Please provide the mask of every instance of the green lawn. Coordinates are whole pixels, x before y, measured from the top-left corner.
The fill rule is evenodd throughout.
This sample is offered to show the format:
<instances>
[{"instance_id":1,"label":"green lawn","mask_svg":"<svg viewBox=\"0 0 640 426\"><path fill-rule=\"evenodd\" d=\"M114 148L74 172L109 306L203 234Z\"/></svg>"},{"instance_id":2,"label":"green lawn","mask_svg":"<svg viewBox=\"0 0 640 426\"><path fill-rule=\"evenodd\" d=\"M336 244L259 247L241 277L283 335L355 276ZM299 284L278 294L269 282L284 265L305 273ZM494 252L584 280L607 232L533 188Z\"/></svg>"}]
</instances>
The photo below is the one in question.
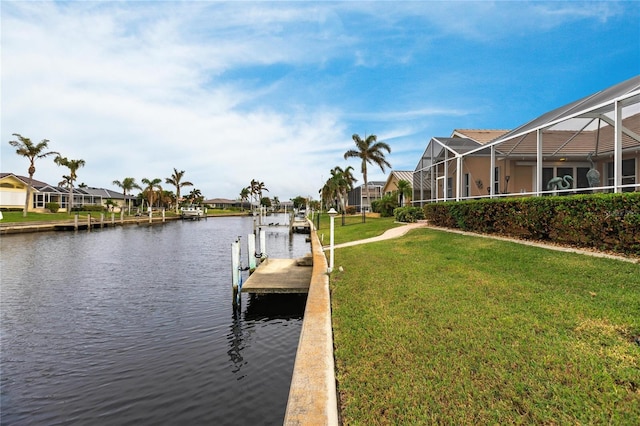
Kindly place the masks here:
<instances>
[{"instance_id":1,"label":"green lawn","mask_svg":"<svg viewBox=\"0 0 640 426\"><path fill-rule=\"evenodd\" d=\"M332 301L337 379L344 424L636 424L640 418L640 346L634 341L640 334L640 265L548 250L501 241L421 229L399 239L336 250L336 269L342 265L344 272L335 271L331 277Z\"/></svg>"},{"instance_id":2,"label":"green lawn","mask_svg":"<svg viewBox=\"0 0 640 426\"><path fill-rule=\"evenodd\" d=\"M334 242L336 244L378 236L388 229L402 225L396 222L393 217L387 218L367 217L364 224L360 215L354 216L345 216L345 226L342 225L342 216L336 216L334 224ZM322 240L323 245L329 245L330 239L330 218L328 214L322 212L320 223L318 230L318 235ZM315 220L313 224L318 224Z\"/></svg>"}]
</instances>

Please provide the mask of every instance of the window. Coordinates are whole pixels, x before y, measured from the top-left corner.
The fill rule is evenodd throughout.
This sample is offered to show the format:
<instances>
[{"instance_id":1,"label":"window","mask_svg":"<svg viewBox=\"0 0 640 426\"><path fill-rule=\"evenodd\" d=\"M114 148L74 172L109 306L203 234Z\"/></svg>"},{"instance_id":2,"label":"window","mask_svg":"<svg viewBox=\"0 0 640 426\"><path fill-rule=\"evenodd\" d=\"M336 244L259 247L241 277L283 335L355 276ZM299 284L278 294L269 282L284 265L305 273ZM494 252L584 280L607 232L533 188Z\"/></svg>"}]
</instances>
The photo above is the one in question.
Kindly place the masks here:
<instances>
[{"instance_id":1,"label":"window","mask_svg":"<svg viewBox=\"0 0 640 426\"><path fill-rule=\"evenodd\" d=\"M464 175L463 188L463 196L465 197L469 197L470 195L470 177L469 173L465 173Z\"/></svg>"},{"instance_id":2,"label":"window","mask_svg":"<svg viewBox=\"0 0 640 426\"><path fill-rule=\"evenodd\" d=\"M453 198L453 179L452 177L448 177L447 180L447 198Z\"/></svg>"},{"instance_id":3,"label":"window","mask_svg":"<svg viewBox=\"0 0 640 426\"><path fill-rule=\"evenodd\" d=\"M636 183L636 168L635 159L631 158L622 161L622 185L632 185ZM608 186L614 186L615 183L614 178L614 163L612 162L606 163L607 183ZM634 191L634 188L623 188L622 191L625 192L630 192Z\"/></svg>"}]
</instances>

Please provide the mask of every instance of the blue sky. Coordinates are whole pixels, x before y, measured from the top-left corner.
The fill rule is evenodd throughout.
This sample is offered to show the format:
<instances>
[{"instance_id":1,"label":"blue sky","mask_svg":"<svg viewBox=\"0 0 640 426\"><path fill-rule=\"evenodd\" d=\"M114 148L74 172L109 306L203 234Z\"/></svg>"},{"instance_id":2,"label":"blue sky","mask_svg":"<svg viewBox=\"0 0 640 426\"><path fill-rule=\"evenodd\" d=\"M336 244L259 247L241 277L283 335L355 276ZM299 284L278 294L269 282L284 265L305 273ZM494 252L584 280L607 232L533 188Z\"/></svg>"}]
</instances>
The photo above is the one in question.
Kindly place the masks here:
<instances>
[{"instance_id":1,"label":"blue sky","mask_svg":"<svg viewBox=\"0 0 640 426\"><path fill-rule=\"evenodd\" d=\"M640 74L640 2L427 2L214 2L206 1L158 2L1 2L2 91L1 96L1 171L26 175L28 165L8 143L16 132L37 141L50 139L50 148L69 158L86 160L77 180L92 186L113 188L112 180L170 177L174 168L186 171L185 177L208 198L235 198L253 178L264 181L270 195L285 200L300 195L316 198L332 167L352 165L361 184L358 161L343 159L343 153L354 146L351 135L375 134L391 146L392 152L387 158L395 170L413 170L430 137L450 135L454 129L512 129L550 110ZM37 161L35 178L56 184L67 171L47 159ZM369 180L385 180L387 174L370 165Z\"/></svg>"}]
</instances>

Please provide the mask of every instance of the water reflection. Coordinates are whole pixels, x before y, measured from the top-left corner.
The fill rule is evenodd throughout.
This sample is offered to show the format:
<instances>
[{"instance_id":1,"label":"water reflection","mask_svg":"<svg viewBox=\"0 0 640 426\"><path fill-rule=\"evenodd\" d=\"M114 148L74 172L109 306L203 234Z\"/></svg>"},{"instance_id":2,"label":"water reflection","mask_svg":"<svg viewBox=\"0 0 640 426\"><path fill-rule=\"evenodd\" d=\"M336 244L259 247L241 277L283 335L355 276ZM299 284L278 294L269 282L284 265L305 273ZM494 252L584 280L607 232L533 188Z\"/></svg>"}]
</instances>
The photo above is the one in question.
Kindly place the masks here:
<instances>
[{"instance_id":1,"label":"water reflection","mask_svg":"<svg viewBox=\"0 0 640 426\"><path fill-rule=\"evenodd\" d=\"M150 227L127 227L93 231L3 236L1 253L0 322L1 424L282 424L304 307L302 300L246 297L237 312L232 307L230 281L230 245L233 239L253 231L250 218L218 218L198 222L172 223ZM266 239L271 257L299 257L310 250L302 235L288 236L288 228L271 228Z\"/></svg>"}]
</instances>

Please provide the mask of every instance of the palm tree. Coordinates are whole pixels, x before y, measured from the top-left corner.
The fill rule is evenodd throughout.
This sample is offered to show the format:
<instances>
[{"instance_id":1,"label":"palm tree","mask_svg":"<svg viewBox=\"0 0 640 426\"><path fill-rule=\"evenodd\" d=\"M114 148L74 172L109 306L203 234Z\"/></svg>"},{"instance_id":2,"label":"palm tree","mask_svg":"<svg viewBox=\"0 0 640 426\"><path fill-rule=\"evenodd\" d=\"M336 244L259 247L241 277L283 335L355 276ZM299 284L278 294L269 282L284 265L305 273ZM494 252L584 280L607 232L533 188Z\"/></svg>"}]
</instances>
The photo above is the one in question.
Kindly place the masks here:
<instances>
[{"instance_id":1,"label":"palm tree","mask_svg":"<svg viewBox=\"0 0 640 426\"><path fill-rule=\"evenodd\" d=\"M160 192L162 191L162 187L159 185L162 181L159 177L151 180L146 178L142 178L141 181L146 186L143 191L143 193L148 202L150 208L152 207L153 203L158 197L156 197L156 188Z\"/></svg>"},{"instance_id":2,"label":"palm tree","mask_svg":"<svg viewBox=\"0 0 640 426\"><path fill-rule=\"evenodd\" d=\"M202 194L200 190L196 188L194 188L189 194L187 198L189 199L191 203L196 204L198 204L202 202L203 198Z\"/></svg>"},{"instance_id":3,"label":"palm tree","mask_svg":"<svg viewBox=\"0 0 640 426\"><path fill-rule=\"evenodd\" d=\"M63 174L62 179L64 179L57 184L59 187L68 189L70 185L71 181L71 177Z\"/></svg>"},{"instance_id":4,"label":"palm tree","mask_svg":"<svg viewBox=\"0 0 640 426\"><path fill-rule=\"evenodd\" d=\"M252 179L249 187L246 188L250 191L250 192L252 196L252 201L254 200L259 204L261 199L263 198L263 191L269 191L266 187L264 183L254 179Z\"/></svg>"},{"instance_id":5,"label":"palm tree","mask_svg":"<svg viewBox=\"0 0 640 426\"><path fill-rule=\"evenodd\" d=\"M130 196L131 191L135 188L135 189L142 190L142 188L135 182L135 178L131 177L127 177L122 180L123 181L115 180L111 183L117 186L123 190L124 199L127 200L127 192ZM128 210L128 214L131 215L131 200L129 197Z\"/></svg>"},{"instance_id":6,"label":"palm tree","mask_svg":"<svg viewBox=\"0 0 640 426\"><path fill-rule=\"evenodd\" d=\"M353 167L349 166L343 170L338 167L340 171L339 190L341 198L343 211L345 211L346 207L347 193L353 189L353 184L358 180L352 175Z\"/></svg>"},{"instance_id":7,"label":"palm tree","mask_svg":"<svg viewBox=\"0 0 640 426\"><path fill-rule=\"evenodd\" d=\"M59 154L53 161L59 166L64 166L68 168L70 172L69 176L69 197L67 205L67 212L70 213L73 206L73 183L77 178L77 170L85 165L85 160L81 159L75 160L71 160L66 157L61 157Z\"/></svg>"},{"instance_id":8,"label":"palm tree","mask_svg":"<svg viewBox=\"0 0 640 426\"><path fill-rule=\"evenodd\" d=\"M351 149L344 153L344 158L346 159L355 157L361 159L361 171L363 175L364 183L364 188L367 194L367 199L369 199L369 191L367 175L367 164L374 164L379 166L384 173L385 169L385 166L391 168L391 164L385 159L384 149L387 153L391 153L391 149L388 144L382 141L377 141L377 136L373 135L367 136L363 141L358 134L353 134L352 137L356 145L356 149Z\"/></svg>"},{"instance_id":9,"label":"palm tree","mask_svg":"<svg viewBox=\"0 0 640 426\"><path fill-rule=\"evenodd\" d=\"M397 188L399 196L399 203L400 207L404 207L404 199L412 196L413 190L410 182L406 180L399 180L397 183Z\"/></svg>"},{"instance_id":10,"label":"palm tree","mask_svg":"<svg viewBox=\"0 0 640 426\"><path fill-rule=\"evenodd\" d=\"M180 188L187 186L193 186L192 182L185 181L187 182L181 182L184 175L185 171L179 171L174 167L174 172L170 178L165 178L165 183L175 186L176 190L176 205L175 209L177 215L179 206L180 198Z\"/></svg>"},{"instance_id":11,"label":"palm tree","mask_svg":"<svg viewBox=\"0 0 640 426\"><path fill-rule=\"evenodd\" d=\"M54 151L45 151L48 147L49 140L45 139L35 145L29 138L21 136L20 134L15 133L12 135L19 139L16 141L9 141L10 145L16 148L16 153L29 159L30 165L28 172L29 176L23 213L23 217L26 217L31 196L31 191L33 180L33 176L36 170L35 165L35 159L44 158L51 155L59 155L59 153Z\"/></svg>"},{"instance_id":12,"label":"palm tree","mask_svg":"<svg viewBox=\"0 0 640 426\"><path fill-rule=\"evenodd\" d=\"M249 188L242 188L239 195L240 195L241 201L241 208L243 212L244 210L244 202L248 202L249 198L249 197L251 194Z\"/></svg>"}]
</instances>

